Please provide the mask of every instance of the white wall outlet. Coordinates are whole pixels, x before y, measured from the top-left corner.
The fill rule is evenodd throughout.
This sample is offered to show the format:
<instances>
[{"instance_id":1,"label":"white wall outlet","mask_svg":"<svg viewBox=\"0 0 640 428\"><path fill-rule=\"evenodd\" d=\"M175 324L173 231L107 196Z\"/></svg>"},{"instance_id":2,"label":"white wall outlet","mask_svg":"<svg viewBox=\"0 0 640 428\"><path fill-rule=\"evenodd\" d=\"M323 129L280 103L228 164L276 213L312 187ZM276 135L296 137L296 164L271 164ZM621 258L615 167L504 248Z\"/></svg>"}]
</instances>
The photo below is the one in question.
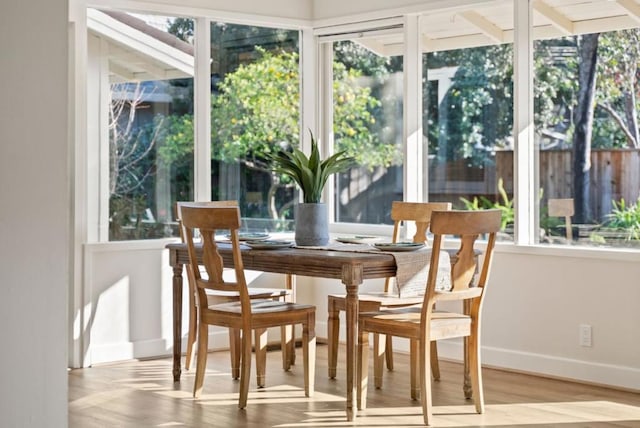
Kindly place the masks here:
<instances>
[{"instance_id":1,"label":"white wall outlet","mask_svg":"<svg viewBox=\"0 0 640 428\"><path fill-rule=\"evenodd\" d=\"M585 347L591 347L592 345L592 325L582 324L579 327L579 345Z\"/></svg>"}]
</instances>

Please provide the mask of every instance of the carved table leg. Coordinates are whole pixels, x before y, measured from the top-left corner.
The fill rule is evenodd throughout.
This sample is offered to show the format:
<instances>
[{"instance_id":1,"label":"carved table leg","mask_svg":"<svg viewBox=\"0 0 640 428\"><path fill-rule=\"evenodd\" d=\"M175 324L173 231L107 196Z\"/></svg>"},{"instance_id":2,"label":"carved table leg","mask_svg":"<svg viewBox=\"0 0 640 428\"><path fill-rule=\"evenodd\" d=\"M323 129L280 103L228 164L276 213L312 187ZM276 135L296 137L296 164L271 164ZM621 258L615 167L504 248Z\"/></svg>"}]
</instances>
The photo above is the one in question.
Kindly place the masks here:
<instances>
[{"instance_id":1,"label":"carved table leg","mask_svg":"<svg viewBox=\"0 0 640 428\"><path fill-rule=\"evenodd\" d=\"M347 342L346 346L347 392L347 397L346 408L348 421L353 421L357 414L357 408L354 404L354 399L357 395L356 387L360 384L356 378L357 350L358 316L359 311L358 304L358 288L363 280L363 270L362 265L344 265L342 272L342 280L346 287L346 330Z\"/></svg>"},{"instance_id":2,"label":"carved table leg","mask_svg":"<svg viewBox=\"0 0 640 428\"><path fill-rule=\"evenodd\" d=\"M173 267L173 374L174 382L179 382L181 375L181 350L182 316L182 293L183 281L182 276L183 268L183 264L178 264Z\"/></svg>"}]
</instances>

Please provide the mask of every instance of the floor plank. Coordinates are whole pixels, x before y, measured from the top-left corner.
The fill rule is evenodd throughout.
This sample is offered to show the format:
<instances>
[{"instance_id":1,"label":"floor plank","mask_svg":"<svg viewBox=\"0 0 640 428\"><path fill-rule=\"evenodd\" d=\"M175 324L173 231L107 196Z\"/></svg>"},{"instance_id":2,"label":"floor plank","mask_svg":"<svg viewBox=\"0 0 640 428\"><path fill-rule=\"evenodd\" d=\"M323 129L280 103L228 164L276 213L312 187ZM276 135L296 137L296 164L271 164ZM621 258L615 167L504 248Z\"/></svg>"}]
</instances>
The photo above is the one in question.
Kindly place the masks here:
<instances>
[{"instance_id":1,"label":"floor plank","mask_svg":"<svg viewBox=\"0 0 640 428\"><path fill-rule=\"evenodd\" d=\"M209 353L207 373L202 397L197 401L190 397L195 371L183 372L181 383L172 383L172 358L125 362L69 371L69 419L71 427L85 428L102 427L319 427L359 426L364 427L408 427L423 426L420 404L409 399L408 355L395 354L395 371L385 373L383 389L375 390L370 383L367 409L360 412L353 424L346 421L344 409L345 383L344 360L339 361L337 381L327 379L327 347L319 344L317 353L316 392L313 398L304 397L301 350L297 348L298 364L289 372L282 372L280 351L268 352L267 388L257 389L255 381L255 363L252 368L252 379L247 409L237 409L239 383L230 379L228 352ZM442 361L441 366L441 382L433 382L434 410L434 426L439 427L589 427L640 427L640 394L486 368L483 370L486 410L483 415L476 414L471 401L464 399L461 386L462 368L460 364ZM339 355L344 358L344 348Z\"/></svg>"}]
</instances>

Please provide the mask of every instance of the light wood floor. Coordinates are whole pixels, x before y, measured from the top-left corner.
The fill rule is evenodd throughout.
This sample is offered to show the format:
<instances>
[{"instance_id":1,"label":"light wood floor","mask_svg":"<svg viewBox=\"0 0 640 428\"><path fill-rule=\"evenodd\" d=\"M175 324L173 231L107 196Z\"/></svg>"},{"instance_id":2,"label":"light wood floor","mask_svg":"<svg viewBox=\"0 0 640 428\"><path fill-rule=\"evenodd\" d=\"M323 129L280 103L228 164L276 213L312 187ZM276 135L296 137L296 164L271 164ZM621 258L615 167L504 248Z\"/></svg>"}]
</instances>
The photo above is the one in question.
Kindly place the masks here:
<instances>
[{"instance_id":1,"label":"light wood floor","mask_svg":"<svg viewBox=\"0 0 640 428\"><path fill-rule=\"evenodd\" d=\"M71 427L85 428L100 427L334 427L351 426L376 427L409 427L422 426L421 407L409 399L408 356L395 354L395 372L385 372L383 390L369 388L368 409L360 412L354 423L347 422L345 416L345 383L344 360L339 361L338 380L327 379L327 347L319 344L317 352L316 391L314 398L304 398L301 358L301 348L297 349L298 361L291 372L282 372L280 351L268 352L267 388L257 389L255 382L255 359L252 369L252 384L247 408L241 412L237 407L238 382L230 379L228 352L213 352L209 356L203 396L198 400L191 399L194 371L183 372L181 383L173 384L171 375L172 363L170 358L119 363L69 371L69 418ZM475 414L471 401L464 400L461 388L462 368L458 363L441 362L442 380L433 384L434 406L434 426L443 427L611 427L640 427L640 394L489 369L483 369L486 412L482 415ZM344 349L340 349L340 356L344 358Z\"/></svg>"}]
</instances>

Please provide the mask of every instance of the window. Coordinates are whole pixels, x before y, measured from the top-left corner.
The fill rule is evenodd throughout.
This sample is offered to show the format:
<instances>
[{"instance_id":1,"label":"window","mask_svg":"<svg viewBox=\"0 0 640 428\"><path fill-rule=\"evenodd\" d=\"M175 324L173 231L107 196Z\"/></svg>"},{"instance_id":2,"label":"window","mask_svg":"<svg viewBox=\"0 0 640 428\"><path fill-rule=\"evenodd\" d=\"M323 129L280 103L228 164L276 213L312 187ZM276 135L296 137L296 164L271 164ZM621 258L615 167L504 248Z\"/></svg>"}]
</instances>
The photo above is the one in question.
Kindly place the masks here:
<instances>
[{"instance_id":1,"label":"window","mask_svg":"<svg viewBox=\"0 0 640 428\"><path fill-rule=\"evenodd\" d=\"M102 213L108 220L108 240L148 239L177 235L173 210L176 200L193 199L193 132L189 122L193 116L193 76L194 70L192 37L193 21L188 19L145 15L135 15L114 11L90 10L88 16L90 61L97 65L99 77L99 110L107 112L98 121L108 133L105 143L108 162L108 180L102 193L107 195L108 213Z\"/></svg>"},{"instance_id":2,"label":"window","mask_svg":"<svg viewBox=\"0 0 640 428\"><path fill-rule=\"evenodd\" d=\"M392 200L403 200L403 77L402 38L401 27L357 33L352 36L339 35L338 40L325 41L324 46L330 47L330 54L325 57L325 70L331 70L332 81L331 101L326 104L332 107L330 113L334 152L343 151L356 159L357 166L336 177L334 191L334 221L348 223L391 224L390 213ZM381 45L380 40L396 43L392 47Z\"/></svg>"},{"instance_id":3,"label":"window","mask_svg":"<svg viewBox=\"0 0 640 428\"><path fill-rule=\"evenodd\" d=\"M299 146L300 134L299 31L211 22L211 77L212 99L211 128L212 159L211 166L212 200L238 199L243 219L243 225L247 230L266 232L293 230L293 201L297 200L293 184L272 172L269 155L279 150L287 150Z\"/></svg>"},{"instance_id":4,"label":"window","mask_svg":"<svg viewBox=\"0 0 640 428\"><path fill-rule=\"evenodd\" d=\"M638 134L638 66L640 59L640 28L635 24L620 30L606 22L609 16L626 15L626 11L616 3L594 0L579 18L574 19L575 34L558 34L535 41L535 134L539 148L540 192L540 226L544 232L541 239L542 243L609 246L638 246L640 239L640 141ZM568 199L570 224L566 222L562 212L553 209L556 199Z\"/></svg>"},{"instance_id":5,"label":"window","mask_svg":"<svg viewBox=\"0 0 640 428\"><path fill-rule=\"evenodd\" d=\"M463 34L457 43L450 40L452 46L468 46L462 49L429 50L430 44L425 44L426 51L423 55L423 129L428 142L429 200L451 202L455 209L476 209L499 208L503 210L503 239L512 240L514 216L511 165L514 158L509 154L513 149L513 66L512 43L497 44L486 37L475 37L471 43L469 34ZM443 25L452 20L455 14L430 15L423 20L423 36L428 39ZM509 9L509 3L499 5L496 9Z\"/></svg>"}]
</instances>

